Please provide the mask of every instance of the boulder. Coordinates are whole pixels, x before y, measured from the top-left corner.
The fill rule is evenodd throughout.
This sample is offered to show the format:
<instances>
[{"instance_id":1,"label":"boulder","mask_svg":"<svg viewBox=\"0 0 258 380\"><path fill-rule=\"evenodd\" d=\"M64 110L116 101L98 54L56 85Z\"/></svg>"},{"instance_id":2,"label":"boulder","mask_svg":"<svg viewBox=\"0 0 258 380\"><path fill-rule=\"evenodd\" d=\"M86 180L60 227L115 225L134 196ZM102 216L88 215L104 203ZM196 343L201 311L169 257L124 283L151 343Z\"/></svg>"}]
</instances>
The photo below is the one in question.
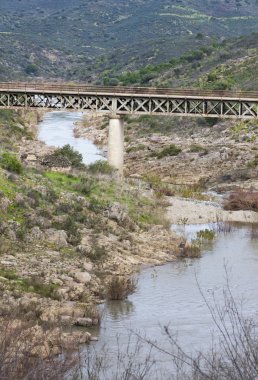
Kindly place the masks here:
<instances>
[{"instance_id":1,"label":"boulder","mask_svg":"<svg viewBox=\"0 0 258 380\"><path fill-rule=\"evenodd\" d=\"M106 216L110 219L114 220L119 223L121 223L126 219L127 215L127 214L124 209L118 202L113 202L115 203L111 204L109 208L105 212L105 216Z\"/></svg>"},{"instance_id":2,"label":"boulder","mask_svg":"<svg viewBox=\"0 0 258 380\"><path fill-rule=\"evenodd\" d=\"M93 324L93 322L91 318L77 318L76 323L75 321L75 325L83 327L91 327Z\"/></svg>"},{"instance_id":3,"label":"boulder","mask_svg":"<svg viewBox=\"0 0 258 380\"><path fill-rule=\"evenodd\" d=\"M67 241L68 237L65 231L63 230L58 230L50 228L51 229L46 230L45 232L45 236L47 240L51 243L57 244L60 247L66 247L68 246L68 242Z\"/></svg>"},{"instance_id":4,"label":"boulder","mask_svg":"<svg viewBox=\"0 0 258 380\"><path fill-rule=\"evenodd\" d=\"M91 275L87 272L76 272L72 274L74 275L73 276L77 282L85 284L89 283L91 280Z\"/></svg>"},{"instance_id":5,"label":"boulder","mask_svg":"<svg viewBox=\"0 0 258 380\"><path fill-rule=\"evenodd\" d=\"M26 236L26 240L29 242L35 241L39 241L44 239L44 234L40 229L38 226L34 226L36 227L33 227L30 233Z\"/></svg>"}]
</instances>

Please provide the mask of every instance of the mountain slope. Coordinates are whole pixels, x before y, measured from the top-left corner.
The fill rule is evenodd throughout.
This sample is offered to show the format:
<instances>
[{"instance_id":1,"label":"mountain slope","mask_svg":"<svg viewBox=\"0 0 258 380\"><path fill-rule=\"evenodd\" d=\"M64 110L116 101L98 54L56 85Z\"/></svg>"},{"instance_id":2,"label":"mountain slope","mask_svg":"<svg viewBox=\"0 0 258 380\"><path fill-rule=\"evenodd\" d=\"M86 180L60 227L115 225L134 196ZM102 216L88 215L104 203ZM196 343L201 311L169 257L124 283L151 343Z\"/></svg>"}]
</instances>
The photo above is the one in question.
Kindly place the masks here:
<instances>
[{"instance_id":1,"label":"mountain slope","mask_svg":"<svg viewBox=\"0 0 258 380\"><path fill-rule=\"evenodd\" d=\"M171 2L167 0L131 0L127 1L107 0L88 0L86 4L84 0L60 0L54 1L44 0L1 0L0 9L0 79L18 79L30 76L59 77L69 79L90 80L95 78L96 69L120 69L126 67L130 69L136 69L150 63L158 63L181 54L190 49L206 45L212 36L221 37L239 36L257 30L258 10L258 3L254 0L220 0L215 2L210 0L180 0Z\"/></svg>"}]
</instances>

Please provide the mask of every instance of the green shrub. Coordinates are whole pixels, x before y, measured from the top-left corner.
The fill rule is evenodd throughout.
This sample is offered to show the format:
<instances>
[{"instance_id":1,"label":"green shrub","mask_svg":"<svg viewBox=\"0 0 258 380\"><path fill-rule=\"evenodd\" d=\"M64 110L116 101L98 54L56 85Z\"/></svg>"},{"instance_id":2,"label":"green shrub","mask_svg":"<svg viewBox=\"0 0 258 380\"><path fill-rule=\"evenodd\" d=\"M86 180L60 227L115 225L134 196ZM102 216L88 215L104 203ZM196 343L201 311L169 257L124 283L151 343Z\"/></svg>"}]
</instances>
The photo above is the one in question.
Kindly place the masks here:
<instances>
[{"instance_id":1,"label":"green shrub","mask_svg":"<svg viewBox=\"0 0 258 380\"><path fill-rule=\"evenodd\" d=\"M5 152L1 155L0 162L1 167L9 171L19 174L22 172L22 165L19 159L14 155L8 152Z\"/></svg>"},{"instance_id":2,"label":"green shrub","mask_svg":"<svg viewBox=\"0 0 258 380\"><path fill-rule=\"evenodd\" d=\"M113 172L113 168L109 165L107 161L101 160L99 160L94 163L90 164L88 167L89 172L93 173L93 174L97 173L106 174L110 174Z\"/></svg>"},{"instance_id":3,"label":"green shrub","mask_svg":"<svg viewBox=\"0 0 258 380\"><path fill-rule=\"evenodd\" d=\"M58 290L58 285L52 284L45 284L43 280L43 279L40 278L36 276L33 276L29 278L24 278L17 281L17 283L21 289L25 292L30 293L35 293L47 298L58 300L59 298L56 293L57 288Z\"/></svg>"},{"instance_id":4,"label":"green shrub","mask_svg":"<svg viewBox=\"0 0 258 380\"><path fill-rule=\"evenodd\" d=\"M28 64L25 69L25 73L29 75L35 75L35 76L39 74L39 69L37 65L35 64Z\"/></svg>"},{"instance_id":5,"label":"green shrub","mask_svg":"<svg viewBox=\"0 0 258 380\"><path fill-rule=\"evenodd\" d=\"M166 147L156 154L153 155L156 155L158 159L160 159L167 156L176 156L182 151L181 148L178 147L174 144L172 144Z\"/></svg>"},{"instance_id":6,"label":"green shrub","mask_svg":"<svg viewBox=\"0 0 258 380\"><path fill-rule=\"evenodd\" d=\"M74 186L76 190L84 195L89 196L96 187L96 181L93 179L95 178L84 177L80 178L80 182Z\"/></svg>"},{"instance_id":7,"label":"green shrub","mask_svg":"<svg viewBox=\"0 0 258 380\"><path fill-rule=\"evenodd\" d=\"M213 230L205 229L203 230L201 230L197 232L197 239L203 241L203 240L210 241L214 240L216 234L215 233Z\"/></svg>"},{"instance_id":8,"label":"green shrub","mask_svg":"<svg viewBox=\"0 0 258 380\"><path fill-rule=\"evenodd\" d=\"M55 151L55 155L58 156L62 156L68 159L73 167L77 168L81 168L84 166L83 163L83 158L82 154L73 149L74 148L69 145L69 143L61 148L59 148Z\"/></svg>"},{"instance_id":9,"label":"green shrub","mask_svg":"<svg viewBox=\"0 0 258 380\"><path fill-rule=\"evenodd\" d=\"M258 165L258 155L255 155L254 159L253 160L248 162L247 165L248 168L256 168Z\"/></svg>"},{"instance_id":10,"label":"green shrub","mask_svg":"<svg viewBox=\"0 0 258 380\"><path fill-rule=\"evenodd\" d=\"M10 269L0 268L0 277L3 277L9 280L17 280L18 278L18 276L14 270Z\"/></svg>"},{"instance_id":11,"label":"green shrub","mask_svg":"<svg viewBox=\"0 0 258 380\"><path fill-rule=\"evenodd\" d=\"M87 255L88 258L93 261L99 261L103 259L107 254L106 249L104 246L101 246L95 243L91 250Z\"/></svg>"},{"instance_id":12,"label":"green shrub","mask_svg":"<svg viewBox=\"0 0 258 380\"><path fill-rule=\"evenodd\" d=\"M193 144L192 146L191 144L189 151L192 153L198 153L203 152L201 153L206 154L208 153L208 149L202 146L197 144Z\"/></svg>"},{"instance_id":13,"label":"green shrub","mask_svg":"<svg viewBox=\"0 0 258 380\"><path fill-rule=\"evenodd\" d=\"M107 209L109 205L109 203L105 200L100 199L93 197L90 200L89 209L94 212L97 213L101 212Z\"/></svg>"}]
</instances>

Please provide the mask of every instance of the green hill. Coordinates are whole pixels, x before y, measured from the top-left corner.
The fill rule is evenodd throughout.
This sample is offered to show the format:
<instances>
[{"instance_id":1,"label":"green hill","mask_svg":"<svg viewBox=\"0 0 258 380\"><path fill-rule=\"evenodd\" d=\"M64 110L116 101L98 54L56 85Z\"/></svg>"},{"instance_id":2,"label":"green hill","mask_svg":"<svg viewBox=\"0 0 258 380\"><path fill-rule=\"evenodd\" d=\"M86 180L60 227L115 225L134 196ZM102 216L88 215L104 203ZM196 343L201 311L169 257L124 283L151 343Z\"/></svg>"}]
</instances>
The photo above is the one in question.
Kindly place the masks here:
<instances>
[{"instance_id":1,"label":"green hill","mask_svg":"<svg viewBox=\"0 0 258 380\"><path fill-rule=\"evenodd\" d=\"M258 69L257 65L258 55L258 35L254 33L252 35L225 41L219 44L214 41L205 47L190 51L177 58L173 58L165 63L154 65L150 65L135 71L125 71L121 74L115 74L114 70L103 77L104 84L117 84L135 86L179 87L196 87L208 89L220 89L224 90L229 89L258 90Z\"/></svg>"},{"instance_id":2,"label":"green hill","mask_svg":"<svg viewBox=\"0 0 258 380\"><path fill-rule=\"evenodd\" d=\"M211 44L214 37L219 41L223 38L235 37L248 34L257 30L258 10L258 4L256 0L222 0L216 1L208 0L179 0L175 1L161 0L130 0L126 1L108 0L89 1L77 0L72 1L64 0L1 0L0 9L0 80L23 79L30 77L59 78L70 80L97 81L99 72L105 70L108 76L110 71L135 70L150 64L157 64L183 54L187 51L196 49Z\"/></svg>"}]
</instances>

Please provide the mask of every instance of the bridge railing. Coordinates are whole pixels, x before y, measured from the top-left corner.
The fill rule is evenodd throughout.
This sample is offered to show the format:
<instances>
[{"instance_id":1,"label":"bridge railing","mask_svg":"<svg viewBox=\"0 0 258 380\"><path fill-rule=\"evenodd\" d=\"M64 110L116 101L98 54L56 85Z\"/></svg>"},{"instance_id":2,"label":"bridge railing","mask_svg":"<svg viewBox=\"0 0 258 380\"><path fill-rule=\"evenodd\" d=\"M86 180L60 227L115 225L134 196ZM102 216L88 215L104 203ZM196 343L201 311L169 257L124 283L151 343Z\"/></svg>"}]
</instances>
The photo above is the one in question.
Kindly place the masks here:
<instances>
[{"instance_id":1,"label":"bridge railing","mask_svg":"<svg viewBox=\"0 0 258 380\"><path fill-rule=\"evenodd\" d=\"M55 93L88 94L104 94L113 96L118 95L126 95L159 96L168 96L185 97L214 98L224 98L241 99L245 98L258 100L258 92L252 91L231 91L217 90L185 89L138 87L132 87L116 86L112 87L102 86L96 86L59 83L42 83L38 82L34 83L8 82L0 82L0 91L6 91L10 92L13 91L30 92Z\"/></svg>"}]
</instances>

